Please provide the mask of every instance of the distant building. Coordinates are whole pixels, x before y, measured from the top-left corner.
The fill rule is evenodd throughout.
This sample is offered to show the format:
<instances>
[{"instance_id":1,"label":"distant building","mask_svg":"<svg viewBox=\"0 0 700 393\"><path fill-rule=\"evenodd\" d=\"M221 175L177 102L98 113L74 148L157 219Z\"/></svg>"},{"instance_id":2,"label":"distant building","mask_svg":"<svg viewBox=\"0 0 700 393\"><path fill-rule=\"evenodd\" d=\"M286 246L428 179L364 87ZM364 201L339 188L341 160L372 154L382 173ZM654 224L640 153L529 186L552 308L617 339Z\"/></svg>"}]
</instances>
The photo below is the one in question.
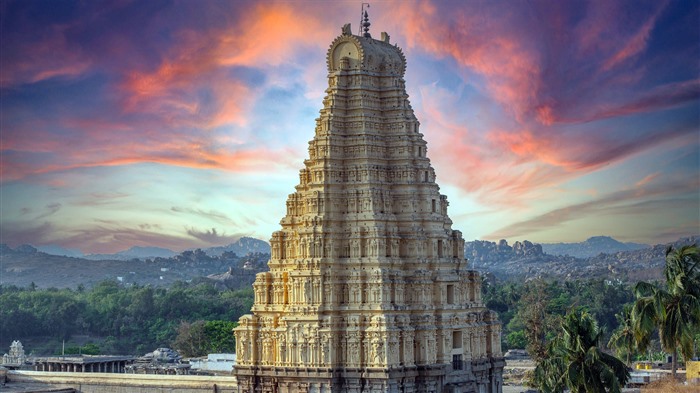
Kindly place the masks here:
<instances>
[{"instance_id":1,"label":"distant building","mask_svg":"<svg viewBox=\"0 0 700 393\"><path fill-rule=\"evenodd\" d=\"M177 351L167 348L159 348L141 357L134 362L126 367L125 372L135 374L153 374L176 375L188 375L192 365L186 363L182 363L182 358Z\"/></svg>"},{"instance_id":2,"label":"distant building","mask_svg":"<svg viewBox=\"0 0 700 393\"><path fill-rule=\"evenodd\" d=\"M15 366L19 366L24 365L27 360L22 343L18 340L16 340L11 343L9 353L5 353L3 356L3 366L10 367Z\"/></svg>"},{"instance_id":3,"label":"distant building","mask_svg":"<svg viewBox=\"0 0 700 393\"><path fill-rule=\"evenodd\" d=\"M124 373L126 369L136 358L132 356L111 356L89 355L68 355L64 356L44 357L34 359L34 371L59 372L73 372L96 373Z\"/></svg>"},{"instance_id":4,"label":"distant building","mask_svg":"<svg viewBox=\"0 0 700 393\"><path fill-rule=\"evenodd\" d=\"M220 373L232 373L236 362L236 354L231 354L222 353L218 354L208 354L207 359L190 359L189 362L191 366L191 371Z\"/></svg>"}]
</instances>

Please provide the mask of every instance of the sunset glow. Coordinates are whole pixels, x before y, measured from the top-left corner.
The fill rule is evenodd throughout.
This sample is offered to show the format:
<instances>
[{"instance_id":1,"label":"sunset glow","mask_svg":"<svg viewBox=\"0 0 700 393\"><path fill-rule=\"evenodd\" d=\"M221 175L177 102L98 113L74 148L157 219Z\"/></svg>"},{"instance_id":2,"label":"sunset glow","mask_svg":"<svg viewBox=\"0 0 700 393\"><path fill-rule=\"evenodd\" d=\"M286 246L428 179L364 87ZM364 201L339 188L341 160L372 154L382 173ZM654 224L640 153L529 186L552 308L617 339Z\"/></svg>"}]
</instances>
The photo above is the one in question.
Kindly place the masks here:
<instances>
[{"instance_id":1,"label":"sunset glow","mask_svg":"<svg viewBox=\"0 0 700 393\"><path fill-rule=\"evenodd\" d=\"M61 1L39 0L0 2L2 17L0 72L1 243L45 245L53 244L90 253L116 252L134 246L159 246L177 250L227 244L243 235L268 240L284 215L286 198L298 182L327 84L326 50L348 21L357 32L361 4L354 1ZM407 57L406 85L443 193L448 195L450 216L467 241L475 239L546 242L579 241L595 235L610 235L619 240L657 244L700 232L700 3L689 1L377 1L369 9L373 37L386 30Z\"/></svg>"}]
</instances>

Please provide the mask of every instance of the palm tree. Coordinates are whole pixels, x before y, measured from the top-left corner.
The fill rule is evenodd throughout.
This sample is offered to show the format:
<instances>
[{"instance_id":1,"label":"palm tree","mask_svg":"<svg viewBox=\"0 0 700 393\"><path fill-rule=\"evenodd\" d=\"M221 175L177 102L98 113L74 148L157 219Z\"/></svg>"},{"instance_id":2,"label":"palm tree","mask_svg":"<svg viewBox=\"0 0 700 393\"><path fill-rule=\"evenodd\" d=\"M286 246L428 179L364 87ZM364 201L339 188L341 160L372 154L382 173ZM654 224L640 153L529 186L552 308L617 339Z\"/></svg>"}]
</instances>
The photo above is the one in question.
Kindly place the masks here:
<instances>
[{"instance_id":1,"label":"palm tree","mask_svg":"<svg viewBox=\"0 0 700 393\"><path fill-rule=\"evenodd\" d=\"M634 325L631 314L632 310L632 305L628 304L623 307L622 312L618 313L616 317L619 323L618 327L614 330L608 343L608 346L615 349L618 356L625 354L626 358L626 364L630 366L630 355L634 353L637 347L637 343L635 338Z\"/></svg>"},{"instance_id":2,"label":"palm tree","mask_svg":"<svg viewBox=\"0 0 700 393\"><path fill-rule=\"evenodd\" d=\"M547 357L538 364L534 372L534 382L538 389L548 393L558 393L568 389L572 392L583 393L619 392L629 379L629 371L623 362L615 357L602 351L599 345L602 338L602 332L598 327L596 321L587 311L575 310L568 313L562 321L560 334L548 345Z\"/></svg>"},{"instance_id":3,"label":"palm tree","mask_svg":"<svg viewBox=\"0 0 700 393\"><path fill-rule=\"evenodd\" d=\"M667 248L666 253L666 265L664 271L666 280L665 289L646 282L640 282L636 284L634 290L637 298L632 311L632 318L634 326L635 338L639 345L637 350L644 351L648 346L653 332L658 329L662 347L672 354L672 374L675 378L677 367L677 355L679 351L687 359L692 358L694 350L694 336L700 328L700 250L694 246L684 246L679 249Z\"/></svg>"}]
</instances>

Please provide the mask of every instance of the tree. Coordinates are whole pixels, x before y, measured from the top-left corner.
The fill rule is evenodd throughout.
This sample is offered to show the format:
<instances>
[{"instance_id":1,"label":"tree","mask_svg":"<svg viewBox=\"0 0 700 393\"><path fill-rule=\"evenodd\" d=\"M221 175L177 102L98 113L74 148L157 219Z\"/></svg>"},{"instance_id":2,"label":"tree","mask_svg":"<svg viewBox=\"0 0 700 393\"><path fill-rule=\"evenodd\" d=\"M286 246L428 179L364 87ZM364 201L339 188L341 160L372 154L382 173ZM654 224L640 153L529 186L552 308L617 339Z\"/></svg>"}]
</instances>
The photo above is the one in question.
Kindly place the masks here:
<instances>
[{"instance_id":1,"label":"tree","mask_svg":"<svg viewBox=\"0 0 700 393\"><path fill-rule=\"evenodd\" d=\"M548 344L546 357L538 363L534 372L534 381L537 388L545 392L559 393L568 389L572 392L584 393L619 392L629 379L629 371L623 362L615 357L602 351L599 345L602 337L602 332L598 327L596 321L587 311L575 310L568 313L564 318L561 324L561 332Z\"/></svg>"},{"instance_id":2,"label":"tree","mask_svg":"<svg viewBox=\"0 0 700 393\"><path fill-rule=\"evenodd\" d=\"M237 322L218 320L213 321L207 321L205 324L204 329L208 345L208 349L210 352L223 353L230 353L235 352L235 338L233 334L233 329L237 326Z\"/></svg>"},{"instance_id":3,"label":"tree","mask_svg":"<svg viewBox=\"0 0 700 393\"><path fill-rule=\"evenodd\" d=\"M547 291L547 283L542 280L536 280L528 285L521 299L521 306L517 314L518 320L522 323L523 329L527 342L526 348L531 357L536 361L540 361L546 357L546 345L547 333L551 331L556 317L548 313L550 295Z\"/></svg>"},{"instance_id":4,"label":"tree","mask_svg":"<svg viewBox=\"0 0 700 393\"><path fill-rule=\"evenodd\" d=\"M634 325L632 319L632 305L625 305L622 312L615 315L619 323L618 328L614 330L608 344L608 346L615 349L618 356L626 356L626 365L630 365L630 355L634 353L637 347L637 343L634 332Z\"/></svg>"},{"instance_id":5,"label":"tree","mask_svg":"<svg viewBox=\"0 0 700 393\"><path fill-rule=\"evenodd\" d=\"M235 352L235 341L232 329L238 325L234 322L221 320L209 321L198 320L192 323L186 322L181 322L178 328L178 333L173 345L183 356L190 357L203 356L210 353L221 352Z\"/></svg>"},{"instance_id":6,"label":"tree","mask_svg":"<svg viewBox=\"0 0 700 393\"><path fill-rule=\"evenodd\" d=\"M632 319L634 324L635 338L639 345L638 351L644 351L650 343L652 334L657 328L663 349L672 354L672 376L676 375L678 350L687 359L693 358L694 350L694 336L700 329L700 251L696 245L675 249L668 247L666 251L666 262L664 273L666 281L665 288L646 282L637 283L634 290L637 298L632 311Z\"/></svg>"},{"instance_id":7,"label":"tree","mask_svg":"<svg viewBox=\"0 0 700 393\"><path fill-rule=\"evenodd\" d=\"M207 355L207 341L205 331L205 321L200 321L202 320L191 323L184 321L180 323L176 339L173 343L174 348L184 357L197 357Z\"/></svg>"}]
</instances>

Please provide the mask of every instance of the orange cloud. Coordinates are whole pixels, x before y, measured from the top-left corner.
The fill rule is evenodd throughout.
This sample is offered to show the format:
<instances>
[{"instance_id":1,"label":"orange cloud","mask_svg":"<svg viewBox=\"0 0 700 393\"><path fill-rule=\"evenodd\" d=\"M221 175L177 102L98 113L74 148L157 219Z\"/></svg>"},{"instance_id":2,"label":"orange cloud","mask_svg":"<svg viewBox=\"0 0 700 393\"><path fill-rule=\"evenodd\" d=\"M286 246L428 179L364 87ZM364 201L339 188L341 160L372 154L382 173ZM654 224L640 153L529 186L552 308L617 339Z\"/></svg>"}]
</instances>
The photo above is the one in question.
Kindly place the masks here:
<instances>
[{"instance_id":1,"label":"orange cloud","mask_svg":"<svg viewBox=\"0 0 700 393\"><path fill-rule=\"evenodd\" d=\"M257 92L247 87L243 81L232 79L226 72L230 67L239 66L262 67L279 65L293 57L293 52L300 46L319 46L331 33L317 19L305 17L303 11L286 3L266 3L258 5L238 23L230 25L225 28L205 31L183 31L178 34L179 44L173 48L161 65L152 71L131 71L126 77L122 87L130 94L125 103L126 111L159 113L173 125L197 126L211 128L233 123L242 124L246 122L246 113L253 103ZM197 93L203 88L211 92L213 99L204 103Z\"/></svg>"}]
</instances>

